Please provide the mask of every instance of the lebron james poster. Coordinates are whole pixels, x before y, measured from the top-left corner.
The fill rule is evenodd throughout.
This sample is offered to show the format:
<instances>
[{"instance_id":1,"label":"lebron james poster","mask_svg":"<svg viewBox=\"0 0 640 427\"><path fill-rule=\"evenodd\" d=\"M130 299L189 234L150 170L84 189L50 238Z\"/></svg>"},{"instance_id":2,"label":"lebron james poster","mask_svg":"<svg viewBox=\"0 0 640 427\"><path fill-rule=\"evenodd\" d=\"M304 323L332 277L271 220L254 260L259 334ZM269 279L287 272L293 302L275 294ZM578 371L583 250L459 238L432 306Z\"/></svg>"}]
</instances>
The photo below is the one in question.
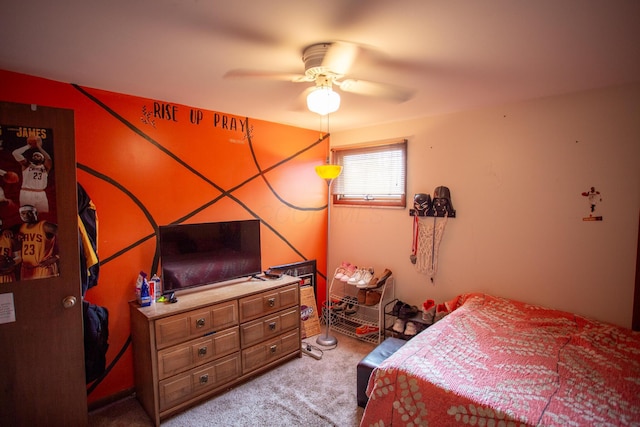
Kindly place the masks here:
<instances>
[{"instance_id":1,"label":"lebron james poster","mask_svg":"<svg viewBox=\"0 0 640 427\"><path fill-rule=\"evenodd\" d=\"M57 218L53 153L54 134L52 129L26 127L0 124L0 283L57 276L59 272L59 256L56 242L57 232Z\"/></svg>"}]
</instances>

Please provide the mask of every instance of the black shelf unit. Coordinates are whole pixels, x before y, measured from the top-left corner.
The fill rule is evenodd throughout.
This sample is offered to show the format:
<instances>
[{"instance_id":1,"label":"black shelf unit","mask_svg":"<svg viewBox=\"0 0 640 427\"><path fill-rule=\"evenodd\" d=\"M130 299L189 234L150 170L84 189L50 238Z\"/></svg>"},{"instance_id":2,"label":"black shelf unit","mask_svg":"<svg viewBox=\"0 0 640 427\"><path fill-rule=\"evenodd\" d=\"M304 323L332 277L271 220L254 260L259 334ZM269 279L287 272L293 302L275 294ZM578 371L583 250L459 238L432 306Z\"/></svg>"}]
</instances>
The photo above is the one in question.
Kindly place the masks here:
<instances>
[{"instance_id":1,"label":"black shelf unit","mask_svg":"<svg viewBox=\"0 0 640 427\"><path fill-rule=\"evenodd\" d=\"M393 314L393 308L398 301L398 299L394 299L387 303L384 308L384 329L385 339L387 336L399 338L405 340L409 340L415 336L415 335L406 335L398 332L393 329L393 325L398 317L397 315ZM422 314L420 310L417 315L407 319L403 319L407 322L413 322L418 328L416 335L428 327L432 325L432 323L428 323L422 319Z\"/></svg>"}]
</instances>

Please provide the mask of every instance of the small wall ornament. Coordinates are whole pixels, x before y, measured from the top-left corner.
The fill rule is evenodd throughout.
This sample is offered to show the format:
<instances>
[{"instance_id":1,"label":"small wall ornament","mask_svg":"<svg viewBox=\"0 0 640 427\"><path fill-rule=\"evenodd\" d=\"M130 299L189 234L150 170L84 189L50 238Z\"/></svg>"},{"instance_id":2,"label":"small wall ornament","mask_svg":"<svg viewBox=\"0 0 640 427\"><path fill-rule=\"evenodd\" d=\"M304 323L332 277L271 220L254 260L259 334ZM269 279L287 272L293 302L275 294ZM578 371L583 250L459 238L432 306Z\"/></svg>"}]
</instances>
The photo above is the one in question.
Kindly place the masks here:
<instances>
[{"instance_id":1,"label":"small wall ornament","mask_svg":"<svg viewBox=\"0 0 640 427\"><path fill-rule=\"evenodd\" d=\"M583 221L602 221L603 217L595 214L597 204L602 202L602 198L601 193L592 186L589 190L581 193L582 196L587 198L588 203L590 211L588 217L583 217Z\"/></svg>"}]
</instances>

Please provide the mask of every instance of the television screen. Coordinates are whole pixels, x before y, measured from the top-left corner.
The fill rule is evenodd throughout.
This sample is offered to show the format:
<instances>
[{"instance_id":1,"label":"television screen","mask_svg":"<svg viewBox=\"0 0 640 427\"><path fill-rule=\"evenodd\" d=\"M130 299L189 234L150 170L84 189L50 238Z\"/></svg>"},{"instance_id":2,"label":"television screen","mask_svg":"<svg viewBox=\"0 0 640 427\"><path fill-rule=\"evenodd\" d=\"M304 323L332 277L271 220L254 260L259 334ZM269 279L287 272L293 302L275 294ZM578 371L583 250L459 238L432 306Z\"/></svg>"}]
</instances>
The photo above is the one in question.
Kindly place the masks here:
<instances>
[{"instance_id":1,"label":"television screen","mask_svg":"<svg viewBox=\"0 0 640 427\"><path fill-rule=\"evenodd\" d=\"M242 277L248 277L261 273L260 220L241 220L234 221L194 224L187 224L160 226L159 229L163 292L173 291L221 282Z\"/></svg>"}]
</instances>

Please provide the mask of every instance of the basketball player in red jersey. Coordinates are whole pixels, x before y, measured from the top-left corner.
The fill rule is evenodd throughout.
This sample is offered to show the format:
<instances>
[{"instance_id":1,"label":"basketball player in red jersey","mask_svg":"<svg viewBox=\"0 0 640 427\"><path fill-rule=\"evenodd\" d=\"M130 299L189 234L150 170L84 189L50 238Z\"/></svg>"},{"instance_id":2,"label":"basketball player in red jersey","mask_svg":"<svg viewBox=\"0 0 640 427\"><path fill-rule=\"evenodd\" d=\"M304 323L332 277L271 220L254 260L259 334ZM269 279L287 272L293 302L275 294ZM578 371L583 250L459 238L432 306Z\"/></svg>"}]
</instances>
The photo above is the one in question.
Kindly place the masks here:
<instances>
[{"instance_id":1,"label":"basketball player in red jersey","mask_svg":"<svg viewBox=\"0 0 640 427\"><path fill-rule=\"evenodd\" d=\"M21 279L31 279L58 276L58 255L56 242L57 232L57 225L46 221L38 221L38 211L34 206L26 205L19 209L20 217L24 223L20 228L18 235L18 239L21 243Z\"/></svg>"}]
</instances>

